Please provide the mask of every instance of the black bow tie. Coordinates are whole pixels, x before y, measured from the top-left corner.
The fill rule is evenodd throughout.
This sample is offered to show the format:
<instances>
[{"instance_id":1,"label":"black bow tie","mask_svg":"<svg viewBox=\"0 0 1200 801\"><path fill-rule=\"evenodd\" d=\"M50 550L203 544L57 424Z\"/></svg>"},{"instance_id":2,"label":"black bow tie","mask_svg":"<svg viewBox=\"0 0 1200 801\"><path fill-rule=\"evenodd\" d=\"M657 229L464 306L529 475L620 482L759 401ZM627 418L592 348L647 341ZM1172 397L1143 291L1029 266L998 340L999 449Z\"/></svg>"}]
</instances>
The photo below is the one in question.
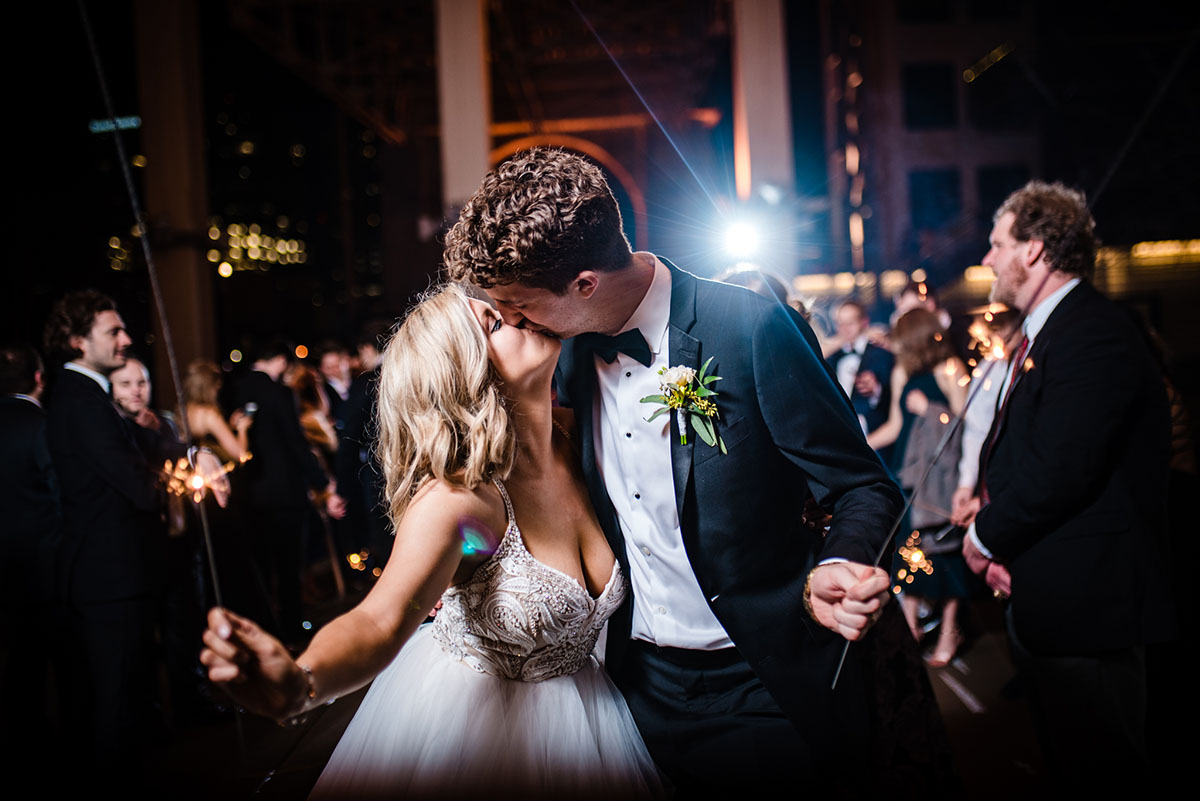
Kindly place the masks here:
<instances>
[{"instance_id":1,"label":"black bow tie","mask_svg":"<svg viewBox=\"0 0 1200 801\"><path fill-rule=\"evenodd\" d=\"M615 336L610 336L597 333L586 333L579 336L581 346L593 352L609 363L613 362L618 352L624 353L647 367L651 366L652 358L651 351L639 329L634 328L623 332Z\"/></svg>"}]
</instances>

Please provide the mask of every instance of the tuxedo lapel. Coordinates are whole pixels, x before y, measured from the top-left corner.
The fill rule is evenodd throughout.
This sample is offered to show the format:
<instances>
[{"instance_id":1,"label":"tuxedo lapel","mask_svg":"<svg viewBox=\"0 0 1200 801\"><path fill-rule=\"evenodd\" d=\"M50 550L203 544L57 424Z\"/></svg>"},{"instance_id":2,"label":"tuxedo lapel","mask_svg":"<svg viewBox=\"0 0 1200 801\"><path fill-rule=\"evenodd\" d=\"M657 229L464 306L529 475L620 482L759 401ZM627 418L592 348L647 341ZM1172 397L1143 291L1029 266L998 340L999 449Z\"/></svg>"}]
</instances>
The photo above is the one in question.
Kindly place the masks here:
<instances>
[{"instance_id":1,"label":"tuxedo lapel","mask_svg":"<svg viewBox=\"0 0 1200 801\"><path fill-rule=\"evenodd\" d=\"M593 357L590 352L572 342L572 352L569 393L579 435L579 446L585 480L595 512L611 548L628 576L629 566L619 523L597 464L595 448L594 406L597 387L597 380Z\"/></svg>"},{"instance_id":2,"label":"tuxedo lapel","mask_svg":"<svg viewBox=\"0 0 1200 801\"><path fill-rule=\"evenodd\" d=\"M663 258L663 263L671 270L672 282L670 322L668 328L669 366L687 366L699 371L700 363L700 341L689 333L695 322L695 283L690 276L682 272ZM681 443L679 414L670 414L672 464L676 507L679 520L683 520L683 505L693 460L693 451L698 434L694 431L687 432L686 444Z\"/></svg>"}]
</instances>

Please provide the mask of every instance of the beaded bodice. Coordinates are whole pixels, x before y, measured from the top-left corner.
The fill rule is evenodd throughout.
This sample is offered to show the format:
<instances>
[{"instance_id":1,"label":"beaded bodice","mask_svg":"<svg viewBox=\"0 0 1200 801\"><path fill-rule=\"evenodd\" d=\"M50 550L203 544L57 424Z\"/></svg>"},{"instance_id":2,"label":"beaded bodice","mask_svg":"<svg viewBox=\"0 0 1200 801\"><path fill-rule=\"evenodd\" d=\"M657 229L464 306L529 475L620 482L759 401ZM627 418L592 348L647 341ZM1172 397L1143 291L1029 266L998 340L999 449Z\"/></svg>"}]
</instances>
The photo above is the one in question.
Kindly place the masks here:
<instances>
[{"instance_id":1,"label":"beaded bodice","mask_svg":"<svg viewBox=\"0 0 1200 801\"><path fill-rule=\"evenodd\" d=\"M506 490L498 478L495 482L506 505L507 528L494 554L464 583L449 588L442 596L442 606L433 622L433 636L445 652L476 671L522 681L535 682L574 673L583 666L593 650L605 621L621 605L627 590L624 577L615 561L607 585L595 600L578 581L559 570L539 562L526 549Z\"/></svg>"}]
</instances>

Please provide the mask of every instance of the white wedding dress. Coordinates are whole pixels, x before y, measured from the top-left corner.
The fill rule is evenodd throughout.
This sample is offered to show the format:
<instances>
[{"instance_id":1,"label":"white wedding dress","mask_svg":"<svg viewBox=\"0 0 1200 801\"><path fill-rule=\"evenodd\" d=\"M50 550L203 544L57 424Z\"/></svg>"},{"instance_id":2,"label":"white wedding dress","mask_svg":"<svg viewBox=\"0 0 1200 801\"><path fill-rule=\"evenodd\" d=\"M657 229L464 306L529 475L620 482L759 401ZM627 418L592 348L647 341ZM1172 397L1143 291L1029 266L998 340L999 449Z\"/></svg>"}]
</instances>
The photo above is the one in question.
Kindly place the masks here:
<instances>
[{"instance_id":1,"label":"white wedding dress","mask_svg":"<svg viewBox=\"0 0 1200 801\"><path fill-rule=\"evenodd\" d=\"M575 579L534 559L525 547L505 488L496 480L507 509L508 526L495 552L464 584L447 589L434 622L423 625L372 684L314 788L311 798L457 798L480 793L490 797L619 798L667 796L666 784L651 760L624 700L592 653L605 622L626 596L626 581L617 564L600 596L594 599Z\"/></svg>"}]
</instances>

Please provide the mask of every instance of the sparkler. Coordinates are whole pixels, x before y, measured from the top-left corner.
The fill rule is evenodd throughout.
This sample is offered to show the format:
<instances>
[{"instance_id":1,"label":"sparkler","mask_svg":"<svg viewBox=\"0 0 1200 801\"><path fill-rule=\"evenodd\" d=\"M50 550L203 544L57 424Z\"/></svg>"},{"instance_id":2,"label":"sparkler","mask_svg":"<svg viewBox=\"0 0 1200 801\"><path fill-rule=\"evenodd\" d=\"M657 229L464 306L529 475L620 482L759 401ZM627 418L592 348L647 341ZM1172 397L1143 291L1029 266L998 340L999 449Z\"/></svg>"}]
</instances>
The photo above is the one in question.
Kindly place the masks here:
<instances>
[{"instance_id":1,"label":"sparkler","mask_svg":"<svg viewBox=\"0 0 1200 801\"><path fill-rule=\"evenodd\" d=\"M197 467L193 467L186 459L180 459L173 464L169 460L165 462L162 473L167 491L174 496L183 497L190 496L196 504L200 504L206 495L215 490L223 491L227 489L224 477L234 469L252 458L252 454L247 452L238 460L224 463L216 474L206 474Z\"/></svg>"},{"instance_id":2,"label":"sparkler","mask_svg":"<svg viewBox=\"0 0 1200 801\"><path fill-rule=\"evenodd\" d=\"M180 428L186 442L192 441L183 386L156 266L150 247L150 238L131 172L120 129L116 122L116 113L91 24L83 0L78 0L77 4L108 118L112 123L112 134L127 193L146 264L169 365L177 395ZM217 575L214 551L205 505L199 502L206 492L217 489L217 485L210 483L210 479L196 473L193 468L193 475L181 475L180 479L196 499L212 582L214 601L219 606L224 606ZM166 472L170 477L175 475L177 467L167 467Z\"/></svg>"}]
</instances>

